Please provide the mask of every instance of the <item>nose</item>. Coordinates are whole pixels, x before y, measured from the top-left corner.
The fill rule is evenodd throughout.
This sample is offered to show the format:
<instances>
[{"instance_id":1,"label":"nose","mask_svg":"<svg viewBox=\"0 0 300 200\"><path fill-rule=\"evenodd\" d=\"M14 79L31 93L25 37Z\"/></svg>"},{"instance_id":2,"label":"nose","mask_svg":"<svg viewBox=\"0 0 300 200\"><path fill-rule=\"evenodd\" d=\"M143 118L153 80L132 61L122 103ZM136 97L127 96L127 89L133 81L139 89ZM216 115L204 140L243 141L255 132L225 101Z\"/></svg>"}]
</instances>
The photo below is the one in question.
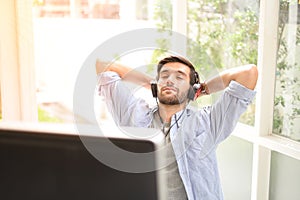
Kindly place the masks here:
<instances>
[{"instance_id":1,"label":"nose","mask_svg":"<svg viewBox=\"0 0 300 200\"><path fill-rule=\"evenodd\" d=\"M170 74L167 78L163 79L163 77L161 81L165 84L170 85L174 85L176 82L176 76L174 74Z\"/></svg>"},{"instance_id":2,"label":"nose","mask_svg":"<svg viewBox=\"0 0 300 200\"><path fill-rule=\"evenodd\" d=\"M169 86L174 85L174 83L175 79L171 77L174 77L172 76L168 77L168 79L166 80L166 84Z\"/></svg>"},{"instance_id":3,"label":"nose","mask_svg":"<svg viewBox=\"0 0 300 200\"><path fill-rule=\"evenodd\" d=\"M169 77L170 78L164 79L160 79L158 80L158 84L160 84L162 86L174 86L175 84L174 85L174 80L173 79Z\"/></svg>"}]
</instances>

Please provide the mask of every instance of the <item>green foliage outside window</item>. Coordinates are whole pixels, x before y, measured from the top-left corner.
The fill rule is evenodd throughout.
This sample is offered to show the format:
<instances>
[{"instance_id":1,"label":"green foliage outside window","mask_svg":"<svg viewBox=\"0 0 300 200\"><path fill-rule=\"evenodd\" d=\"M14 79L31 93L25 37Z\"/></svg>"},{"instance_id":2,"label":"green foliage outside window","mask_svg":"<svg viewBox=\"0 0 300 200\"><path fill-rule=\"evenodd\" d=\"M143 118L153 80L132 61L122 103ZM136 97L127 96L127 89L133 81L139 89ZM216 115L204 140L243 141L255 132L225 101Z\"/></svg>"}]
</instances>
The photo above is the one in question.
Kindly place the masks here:
<instances>
[{"instance_id":1,"label":"green foliage outside window","mask_svg":"<svg viewBox=\"0 0 300 200\"><path fill-rule=\"evenodd\" d=\"M33 0L32 5L35 6L43 6L45 2L42 0Z\"/></svg>"},{"instance_id":2,"label":"green foliage outside window","mask_svg":"<svg viewBox=\"0 0 300 200\"><path fill-rule=\"evenodd\" d=\"M52 115L48 112L38 107L38 121L40 122L44 122L59 123L63 123L63 120L59 119L59 118Z\"/></svg>"}]
</instances>

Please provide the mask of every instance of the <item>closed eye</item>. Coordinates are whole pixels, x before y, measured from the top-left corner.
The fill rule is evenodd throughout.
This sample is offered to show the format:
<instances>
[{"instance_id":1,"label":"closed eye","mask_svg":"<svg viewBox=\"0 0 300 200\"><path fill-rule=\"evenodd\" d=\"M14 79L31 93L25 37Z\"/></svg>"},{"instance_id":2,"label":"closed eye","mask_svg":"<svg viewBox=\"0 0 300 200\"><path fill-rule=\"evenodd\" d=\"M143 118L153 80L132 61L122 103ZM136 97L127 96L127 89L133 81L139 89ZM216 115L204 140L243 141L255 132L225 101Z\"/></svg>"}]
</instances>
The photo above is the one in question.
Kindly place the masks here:
<instances>
[{"instance_id":1,"label":"closed eye","mask_svg":"<svg viewBox=\"0 0 300 200\"><path fill-rule=\"evenodd\" d=\"M168 78L169 76L169 74L167 73L162 73L160 77L164 79Z\"/></svg>"}]
</instances>

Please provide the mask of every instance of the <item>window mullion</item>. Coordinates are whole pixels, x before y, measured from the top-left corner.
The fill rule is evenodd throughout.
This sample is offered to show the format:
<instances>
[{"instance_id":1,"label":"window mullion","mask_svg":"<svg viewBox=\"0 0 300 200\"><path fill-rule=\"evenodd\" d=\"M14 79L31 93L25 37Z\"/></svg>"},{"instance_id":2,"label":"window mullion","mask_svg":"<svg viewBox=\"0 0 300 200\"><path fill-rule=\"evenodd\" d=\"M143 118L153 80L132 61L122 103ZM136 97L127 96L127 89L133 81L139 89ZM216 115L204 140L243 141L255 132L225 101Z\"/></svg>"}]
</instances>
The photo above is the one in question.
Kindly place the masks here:
<instances>
[{"instance_id":1,"label":"window mullion","mask_svg":"<svg viewBox=\"0 0 300 200\"><path fill-rule=\"evenodd\" d=\"M18 29L17 35L18 39L19 65L20 94L21 108L21 117L22 121L37 121L38 117L36 97L36 82L35 75L34 54L33 31L32 8L32 0L24 0L22 1L17 1L18 4L17 9L17 31Z\"/></svg>"},{"instance_id":2,"label":"window mullion","mask_svg":"<svg viewBox=\"0 0 300 200\"><path fill-rule=\"evenodd\" d=\"M277 51L277 39L278 23L279 1L274 1L262 0L260 4L259 33L258 56L259 79L258 82L256 105L255 126L256 134L259 136L265 136L272 133L273 115L274 90L275 84L275 75ZM252 186L251 199L268 199L269 193L270 168L271 160L271 150L263 146L261 146L257 143L254 143L253 154Z\"/></svg>"},{"instance_id":3,"label":"window mullion","mask_svg":"<svg viewBox=\"0 0 300 200\"><path fill-rule=\"evenodd\" d=\"M185 36L187 35L187 0L173 0L172 3L172 31L176 32ZM179 39L175 37L172 42L172 49L176 50L176 53L180 53L184 56L186 56L186 51L187 41L185 40L177 40Z\"/></svg>"},{"instance_id":4,"label":"window mullion","mask_svg":"<svg viewBox=\"0 0 300 200\"><path fill-rule=\"evenodd\" d=\"M21 119L20 90L19 75L18 77L19 71L18 54L17 31L16 8L16 1L0 1L0 29L1 27L0 36L0 64L1 86L2 110L2 116L3 120L10 121L15 121Z\"/></svg>"},{"instance_id":5,"label":"window mullion","mask_svg":"<svg viewBox=\"0 0 300 200\"><path fill-rule=\"evenodd\" d=\"M0 64L1 74L1 90L2 100L3 120L8 121L15 121L19 120L26 121L37 121L36 89L35 84L35 77L33 57L33 45L32 18L32 0L25 0L23 1L1 1L1 18L0 25L1 29L0 52L1 60Z\"/></svg>"}]
</instances>

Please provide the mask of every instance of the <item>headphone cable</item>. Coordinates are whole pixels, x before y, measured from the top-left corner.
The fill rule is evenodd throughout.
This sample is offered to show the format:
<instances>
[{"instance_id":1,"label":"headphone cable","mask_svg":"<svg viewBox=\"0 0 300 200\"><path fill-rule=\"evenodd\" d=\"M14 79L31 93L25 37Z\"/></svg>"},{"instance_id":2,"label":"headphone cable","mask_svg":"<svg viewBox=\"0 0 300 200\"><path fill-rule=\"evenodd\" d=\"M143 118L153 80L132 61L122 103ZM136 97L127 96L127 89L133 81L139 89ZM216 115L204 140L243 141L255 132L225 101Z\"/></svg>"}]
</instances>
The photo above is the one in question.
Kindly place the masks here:
<instances>
[{"instance_id":1,"label":"headphone cable","mask_svg":"<svg viewBox=\"0 0 300 200\"><path fill-rule=\"evenodd\" d=\"M159 111L159 107L158 103L157 98L154 99L156 99L158 115L160 119L161 123L163 126L161 130L162 130L162 131L165 135L166 138L170 132L172 127L176 124L178 129L179 127L178 122L183 115L186 109L186 105L184 109L178 118L177 117L176 113L175 116L175 122L171 125L167 131L166 133L164 129L165 128L164 125L164 123Z\"/></svg>"}]
</instances>

